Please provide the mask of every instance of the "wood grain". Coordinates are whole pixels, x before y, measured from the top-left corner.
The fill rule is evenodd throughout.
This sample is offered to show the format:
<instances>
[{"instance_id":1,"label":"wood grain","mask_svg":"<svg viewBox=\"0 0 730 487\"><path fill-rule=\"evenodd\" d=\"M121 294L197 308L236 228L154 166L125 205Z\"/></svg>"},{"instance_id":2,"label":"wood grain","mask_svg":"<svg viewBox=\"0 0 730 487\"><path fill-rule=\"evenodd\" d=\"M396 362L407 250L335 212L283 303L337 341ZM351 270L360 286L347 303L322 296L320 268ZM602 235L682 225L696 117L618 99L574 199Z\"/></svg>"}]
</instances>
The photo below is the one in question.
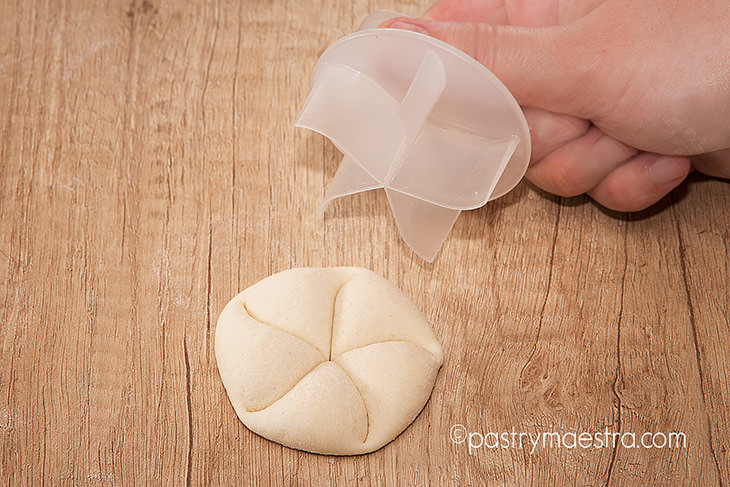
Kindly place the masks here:
<instances>
[{"instance_id":1,"label":"wood grain","mask_svg":"<svg viewBox=\"0 0 730 487\"><path fill-rule=\"evenodd\" d=\"M418 259L400 240L384 194L373 192L337 200L320 218L318 209L341 156L324 137L293 128L293 121L308 92L310 74L318 55L334 40L353 31L368 12L381 7L419 15L428 5L421 1L161 1L0 1L0 484L5 485L483 485L730 486L730 184L694 177L659 206L637 215L607 213L586 199L554 199L523 182L515 191L481 209L463 213L433 265ZM395 281L426 312L445 347L446 358L430 401L411 427L385 448L367 456L336 458L293 451L254 435L237 420L218 377L212 343L217 315L231 296L267 275L294 266L361 265ZM482 448L471 452L448 437L454 423L476 433L685 433L687 446L646 449L619 445L601 448Z\"/></svg>"}]
</instances>

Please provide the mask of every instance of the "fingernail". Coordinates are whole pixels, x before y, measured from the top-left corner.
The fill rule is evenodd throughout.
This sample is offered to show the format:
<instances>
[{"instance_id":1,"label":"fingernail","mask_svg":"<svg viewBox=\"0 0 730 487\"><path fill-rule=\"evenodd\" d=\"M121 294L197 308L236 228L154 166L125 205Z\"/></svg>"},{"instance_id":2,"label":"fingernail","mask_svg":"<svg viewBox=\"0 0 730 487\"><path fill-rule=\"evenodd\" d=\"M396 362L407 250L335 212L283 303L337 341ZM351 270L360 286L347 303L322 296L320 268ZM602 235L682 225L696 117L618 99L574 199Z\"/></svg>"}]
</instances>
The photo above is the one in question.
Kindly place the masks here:
<instances>
[{"instance_id":1,"label":"fingernail","mask_svg":"<svg viewBox=\"0 0 730 487\"><path fill-rule=\"evenodd\" d=\"M429 35L428 30L423 27L419 25L407 22L402 20L399 20L392 23L389 27L393 28L415 32L427 35Z\"/></svg>"},{"instance_id":2,"label":"fingernail","mask_svg":"<svg viewBox=\"0 0 730 487\"><path fill-rule=\"evenodd\" d=\"M686 162L683 158L673 157L660 157L649 165L647 169L649 179L655 184L659 186L663 186L672 183L676 183L686 177L688 171Z\"/></svg>"}]
</instances>

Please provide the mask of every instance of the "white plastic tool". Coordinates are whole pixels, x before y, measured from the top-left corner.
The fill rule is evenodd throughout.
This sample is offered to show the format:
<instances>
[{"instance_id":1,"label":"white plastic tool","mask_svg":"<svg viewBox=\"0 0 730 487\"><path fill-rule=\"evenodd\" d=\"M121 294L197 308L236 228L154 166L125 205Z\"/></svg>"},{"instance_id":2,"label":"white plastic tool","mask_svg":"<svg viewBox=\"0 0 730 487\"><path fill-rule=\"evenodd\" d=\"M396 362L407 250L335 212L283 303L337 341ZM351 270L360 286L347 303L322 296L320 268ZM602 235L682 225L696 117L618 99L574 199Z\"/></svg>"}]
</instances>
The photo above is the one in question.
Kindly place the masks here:
<instances>
[{"instance_id":1,"label":"white plastic tool","mask_svg":"<svg viewBox=\"0 0 730 487\"><path fill-rule=\"evenodd\" d=\"M429 262L433 260L461 211L480 207L511 190L522 178L527 168L531 150L528 126L520 107L506 88L490 71L462 51L426 35L402 30L376 28L384 21L400 14L378 11L367 17L358 31L337 41L322 54L314 69L309 96L296 122L297 126L311 129L327 137L345 154L327 193L323 208L333 199L363 191L384 188L392 208L399 231L407 244L419 255Z\"/></svg>"}]
</instances>

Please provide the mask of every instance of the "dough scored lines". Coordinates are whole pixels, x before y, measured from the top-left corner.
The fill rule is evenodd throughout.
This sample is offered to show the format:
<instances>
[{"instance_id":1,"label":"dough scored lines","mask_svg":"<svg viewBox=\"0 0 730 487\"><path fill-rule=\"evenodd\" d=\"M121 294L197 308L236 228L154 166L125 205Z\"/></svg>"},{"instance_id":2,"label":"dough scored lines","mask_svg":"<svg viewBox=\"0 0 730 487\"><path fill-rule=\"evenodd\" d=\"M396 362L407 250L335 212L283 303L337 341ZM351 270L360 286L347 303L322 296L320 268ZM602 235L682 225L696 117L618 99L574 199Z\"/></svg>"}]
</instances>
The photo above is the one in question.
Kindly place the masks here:
<instances>
[{"instance_id":1,"label":"dough scored lines","mask_svg":"<svg viewBox=\"0 0 730 487\"><path fill-rule=\"evenodd\" d=\"M266 322L261 320L249 311L245 303L242 303L242 307L248 316L255 321L260 324L277 330L287 334L297 339L310 346L314 349L319 351L317 347L313 344L303 338L288 331L282 328ZM329 360L322 355L322 361L324 362Z\"/></svg>"}]
</instances>

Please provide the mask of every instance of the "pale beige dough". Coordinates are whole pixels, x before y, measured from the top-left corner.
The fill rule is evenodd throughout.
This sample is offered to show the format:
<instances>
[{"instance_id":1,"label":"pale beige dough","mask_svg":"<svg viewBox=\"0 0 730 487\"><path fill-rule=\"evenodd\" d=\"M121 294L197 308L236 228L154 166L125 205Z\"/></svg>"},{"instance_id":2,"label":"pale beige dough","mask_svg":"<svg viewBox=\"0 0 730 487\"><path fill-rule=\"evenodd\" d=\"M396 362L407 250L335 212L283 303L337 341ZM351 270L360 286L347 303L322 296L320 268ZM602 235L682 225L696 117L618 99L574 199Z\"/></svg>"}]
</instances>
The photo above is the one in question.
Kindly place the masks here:
<instances>
[{"instance_id":1,"label":"pale beige dough","mask_svg":"<svg viewBox=\"0 0 730 487\"><path fill-rule=\"evenodd\" d=\"M392 440L412 422L428 400L443 359L442 348L422 313L396 286L369 270L352 267L332 268L296 268L273 275L248 288L230 301L220 315L215 334L215 352L221 378L238 417L250 429L260 435L289 447L318 453L340 455L362 454L377 450Z\"/></svg>"}]
</instances>

